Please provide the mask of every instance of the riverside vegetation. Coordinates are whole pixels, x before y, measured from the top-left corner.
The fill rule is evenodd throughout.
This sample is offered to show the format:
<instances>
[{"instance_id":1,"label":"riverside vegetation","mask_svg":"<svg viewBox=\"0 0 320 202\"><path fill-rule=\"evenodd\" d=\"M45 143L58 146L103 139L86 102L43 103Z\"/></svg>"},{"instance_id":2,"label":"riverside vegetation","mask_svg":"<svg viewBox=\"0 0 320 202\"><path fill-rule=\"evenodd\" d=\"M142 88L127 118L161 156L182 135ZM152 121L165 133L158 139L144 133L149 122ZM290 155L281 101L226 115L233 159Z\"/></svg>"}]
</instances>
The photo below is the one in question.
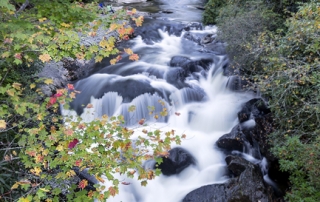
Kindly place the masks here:
<instances>
[{"instance_id":1,"label":"riverside vegetation","mask_svg":"<svg viewBox=\"0 0 320 202\"><path fill-rule=\"evenodd\" d=\"M219 29L218 38L228 43L228 52L232 61L231 66L240 70L240 74L249 79L253 83L258 86L268 103L273 114L274 125L273 133L269 134L269 141L272 146L272 152L279 160L280 170L289 173L288 188L285 197L287 201L320 201L320 182L319 178L320 154L319 146L320 142L319 128L320 118L320 60L320 5L319 1L309 0L302 1L296 0L273 0L269 1L231 0L226 1L218 0L209 0L206 5L206 9L204 13L204 22L208 24L217 24Z\"/></svg>"},{"instance_id":2,"label":"riverside vegetation","mask_svg":"<svg viewBox=\"0 0 320 202\"><path fill-rule=\"evenodd\" d=\"M109 62L113 64L121 59L120 52L116 47L116 40L127 40L135 29L128 24L129 20L137 26L141 26L144 17L134 15L136 9L128 10L119 10L113 14L109 14L102 19L95 1L85 2L73 0L0 0L0 137L0 201L34 201L91 201L95 199L104 201L105 199L118 193L118 184L127 184L113 177L113 173L124 173L132 177L137 174L142 186L161 172L159 169L154 170L144 170L141 162L148 159L155 159L159 164L162 160L161 156L167 156L171 142L180 143L180 136L171 131L165 132L158 130L151 131L143 130L145 137L139 137L132 146L131 138L134 131L123 126L123 117L103 117L88 123L83 122L80 118L68 117L62 118L59 114L60 103L66 105L80 93L70 83L62 89L55 89L51 97L46 97L39 87L44 84L51 85L53 79L38 79L35 74L42 69L44 63L51 61L59 61L64 58L93 59L97 62L108 56L115 56ZM80 36L94 37L99 27L104 27L110 31L118 31L118 38L103 38L100 43L86 46L80 44ZM87 179L79 179L76 174L84 169L88 169L89 174L95 177L97 181L103 182L107 179L113 183L108 187L90 184ZM128 54L133 61L140 58L129 49L125 49L123 54ZM144 120L140 120L138 124L145 125ZM92 104L88 104L85 108L93 108ZM129 108L134 113L135 106Z\"/></svg>"}]
</instances>

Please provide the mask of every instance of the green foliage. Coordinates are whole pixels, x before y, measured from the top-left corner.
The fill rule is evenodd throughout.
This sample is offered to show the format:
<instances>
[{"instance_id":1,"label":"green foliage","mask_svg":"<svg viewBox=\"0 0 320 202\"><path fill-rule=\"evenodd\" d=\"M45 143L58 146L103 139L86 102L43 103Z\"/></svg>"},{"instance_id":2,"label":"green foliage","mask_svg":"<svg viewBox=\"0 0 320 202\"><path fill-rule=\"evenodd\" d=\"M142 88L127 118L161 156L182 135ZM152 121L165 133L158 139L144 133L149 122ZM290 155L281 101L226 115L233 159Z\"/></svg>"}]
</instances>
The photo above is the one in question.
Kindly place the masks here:
<instances>
[{"instance_id":1,"label":"green foliage","mask_svg":"<svg viewBox=\"0 0 320 202\"><path fill-rule=\"evenodd\" d=\"M205 10L203 15L204 19L203 18L204 24L216 24L216 19L219 15L220 9L221 8L226 5L227 5L227 1L221 0L210 0L206 3L205 8Z\"/></svg>"},{"instance_id":2,"label":"green foliage","mask_svg":"<svg viewBox=\"0 0 320 202\"><path fill-rule=\"evenodd\" d=\"M320 55L319 49L320 35L319 31L320 25L320 4L312 1L311 3L303 4L295 14L286 21L286 32L279 32L279 34L269 33L260 36L265 53L262 60L263 68L261 74L256 76L257 81L259 81L262 90L265 95L269 97L269 101L276 125L275 132L270 135L270 141L273 146L274 153L280 160L281 169L290 173L291 190L287 194L287 198L291 201L320 201L319 189L320 190L319 173L318 169L320 165L319 156L319 135L320 109L319 105L320 99L319 95L320 91L320 63L319 59Z\"/></svg>"},{"instance_id":3,"label":"green foliage","mask_svg":"<svg viewBox=\"0 0 320 202\"><path fill-rule=\"evenodd\" d=\"M81 37L95 37L99 27L118 32L119 38L126 40L135 31L126 23L130 18L140 27L144 17L134 17L135 8L128 14L126 10L119 10L113 15L99 16L96 3L84 4L80 1L58 0L41 0L18 1L0 0L0 148L0 201L93 201L93 199L103 200L118 193L119 180L114 178L113 174L118 173L125 174L129 176L138 175L144 187L149 180L160 174L159 170L143 170L142 161L153 158L160 162L159 157L167 155L171 142L181 143L180 136L173 131L168 133L158 130L142 130L146 135L138 137L133 145L132 140L134 131L123 127L123 117L110 117L104 116L89 123L85 123L78 117L67 118L59 116L59 107L62 103L65 107L78 93L70 83L66 89L57 89L51 97L45 97L40 89L41 85L48 85L54 82L50 79L37 79L35 75L42 67L43 63L53 60L57 61L67 57L82 59L90 59L95 58L97 62L110 55L116 55L119 51L116 47L117 39L113 37L102 39L99 43L86 46L80 44ZM112 181L113 186L107 187L96 185L96 191L87 192L88 180L79 180L75 173L76 168L81 170L86 169L101 182L107 180ZM138 55L133 53L131 49L124 49L131 60L138 60ZM119 56L110 61L112 64L120 60ZM163 115L167 115L166 109L163 109ZM145 125L144 120L140 120L141 125ZM135 107L130 107L133 112Z\"/></svg>"}]
</instances>

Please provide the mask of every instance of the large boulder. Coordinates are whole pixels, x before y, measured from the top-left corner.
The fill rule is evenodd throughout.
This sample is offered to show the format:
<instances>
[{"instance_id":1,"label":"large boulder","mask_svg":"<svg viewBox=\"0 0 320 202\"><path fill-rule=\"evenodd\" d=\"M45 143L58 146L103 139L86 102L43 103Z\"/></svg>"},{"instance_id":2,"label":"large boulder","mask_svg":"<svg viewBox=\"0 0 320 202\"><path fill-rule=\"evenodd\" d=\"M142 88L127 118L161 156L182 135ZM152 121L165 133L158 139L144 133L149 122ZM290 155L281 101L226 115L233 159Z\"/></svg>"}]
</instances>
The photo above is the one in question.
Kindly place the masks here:
<instances>
[{"instance_id":1,"label":"large boulder","mask_svg":"<svg viewBox=\"0 0 320 202\"><path fill-rule=\"evenodd\" d=\"M162 157L163 161L161 164L157 165L157 167L161 169L161 172L165 175L169 176L171 175L178 174L186 168L191 165L196 163L194 157L186 150L182 148L178 147L174 148L169 151L169 156L167 157Z\"/></svg>"},{"instance_id":2,"label":"large boulder","mask_svg":"<svg viewBox=\"0 0 320 202\"><path fill-rule=\"evenodd\" d=\"M238 119L240 123L244 122L250 119L260 118L270 113L271 112L269 108L266 105L263 99L261 98L255 98L250 100L243 105L241 110L238 113Z\"/></svg>"},{"instance_id":3,"label":"large boulder","mask_svg":"<svg viewBox=\"0 0 320 202\"><path fill-rule=\"evenodd\" d=\"M230 151L236 150L242 152L246 143L247 139L245 135L242 131L242 129L241 125L236 125L231 131L231 132L222 136L218 139L216 143L219 148L224 149Z\"/></svg>"},{"instance_id":4,"label":"large boulder","mask_svg":"<svg viewBox=\"0 0 320 202\"><path fill-rule=\"evenodd\" d=\"M204 186L197 189L187 194L183 201L184 202L195 202L193 201L202 202L258 202L262 202L281 201L281 198L276 198L274 194L273 190L270 186L265 184L259 166L249 162L242 158L237 156L228 156L226 160L229 170L234 173L236 177L231 179L227 182L223 184L216 184Z\"/></svg>"}]
</instances>

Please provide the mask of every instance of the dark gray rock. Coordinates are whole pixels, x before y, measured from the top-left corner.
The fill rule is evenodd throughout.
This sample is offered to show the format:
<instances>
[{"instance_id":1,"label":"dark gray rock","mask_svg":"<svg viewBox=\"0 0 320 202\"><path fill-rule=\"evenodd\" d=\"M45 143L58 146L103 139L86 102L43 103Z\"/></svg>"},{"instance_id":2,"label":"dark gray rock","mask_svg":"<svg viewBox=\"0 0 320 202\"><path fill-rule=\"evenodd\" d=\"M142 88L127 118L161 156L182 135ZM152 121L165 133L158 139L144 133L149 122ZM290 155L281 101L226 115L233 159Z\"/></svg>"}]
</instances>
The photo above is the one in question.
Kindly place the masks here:
<instances>
[{"instance_id":1,"label":"dark gray rock","mask_svg":"<svg viewBox=\"0 0 320 202\"><path fill-rule=\"evenodd\" d=\"M225 184L212 184L214 185L209 185L201 187L193 191L186 195L186 196L183 200L183 202L225 202L227 197L226 194L226 188L227 188Z\"/></svg>"},{"instance_id":2,"label":"dark gray rock","mask_svg":"<svg viewBox=\"0 0 320 202\"><path fill-rule=\"evenodd\" d=\"M242 92L246 91L250 89L255 89L252 87L254 87L252 83L246 78L240 77L242 76L232 75L234 76L230 76L227 83L227 88L233 91L238 92Z\"/></svg>"},{"instance_id":3,"label":"dark gray rock","mask_svg":"<svg viewBox=\"0 0 320 202\"><path fill-rule=\"evenodd\" d=\"M182 148L178 147L174 148L169 151L169 156L167 157L162 157L163 161L161 164L157 165L158 168L160 168L163 174L168 176L176 174L178 174L186 168L191 165L196 163L194 157L186 150Z\"/></svg>"},{"instance_id":4,"label":"dark gray rock","mask_svg":"<svg viewBox=\"0 0 320 202\"><path fill-rule=\"evenodd\" d=\"M229 151L235 150L240 151L242 152L244 148L245 143L247 140L242 130L240 125L236 125L231 131L231 132L220 137L216 143L219 148L228 150Z\"/></svg>"},{"instance_id":5,"label":"dark gray rock","mask_svg":"<svg viewBox=\"0 0 320 202\"><path fill-rule=\"evenodd\" d=\"M204 186L197 189L187 194L183 201L184 202L259 202L264 202L281 201L281 198L276 198L272 189L270 186L265 184L259 166L256 165L245 160L240 157L232 156L228 156L226 159L229 168L233 172L237 173L238 177L232 178L227 182L223 184L216 184ZM238 168L235 167L238 165Z\"/></svg>"},{"instance_id":6,"label":"dark gray rock","mask_svg":"<svg viewBox=\"0 0 320 202\"><path fill-rule=\"evenodd\" d=\"M228 168L235 176L235 177L240 176L240 175L246 168L248 164L248 162L244 159L238 156L234 156L230 155L226 157L225 160L227 162Z\"/></svg>"},{"instance_id":7,"label":"dark gray rock","mask_svg":"<svg viewBox=\"0 0 320 202\"><path fill-rule=\"evenodd\" d=\"M254 98L245 103L242 108L238 113L238 119L240 123L241 123L250 119L253 119L258 118L270 113L271 112L269 108L266 105L263 99L261 98Z\"/></svg>"}]
</instances>

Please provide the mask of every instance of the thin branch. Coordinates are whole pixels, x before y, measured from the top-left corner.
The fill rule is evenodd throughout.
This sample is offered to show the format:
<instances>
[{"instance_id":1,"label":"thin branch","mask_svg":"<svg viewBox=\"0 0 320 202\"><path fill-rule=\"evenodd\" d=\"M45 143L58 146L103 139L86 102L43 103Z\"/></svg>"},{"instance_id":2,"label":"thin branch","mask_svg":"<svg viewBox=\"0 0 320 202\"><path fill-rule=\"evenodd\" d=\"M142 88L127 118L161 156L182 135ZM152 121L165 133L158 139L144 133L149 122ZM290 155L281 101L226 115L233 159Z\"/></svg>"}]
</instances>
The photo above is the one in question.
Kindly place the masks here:
<instances>
[{"instance_id":1,"label":"thin branch","mask_svg":"<svg viewBox=\"0 0 320 202\"><path fill-rule=\"evenodd\" d=\"M23 2L23 4L20 8L16 13L17 15L20 11L21 13L29 4L29 0L26 0L24 4Z\"/></svg>"}]
</instances>

